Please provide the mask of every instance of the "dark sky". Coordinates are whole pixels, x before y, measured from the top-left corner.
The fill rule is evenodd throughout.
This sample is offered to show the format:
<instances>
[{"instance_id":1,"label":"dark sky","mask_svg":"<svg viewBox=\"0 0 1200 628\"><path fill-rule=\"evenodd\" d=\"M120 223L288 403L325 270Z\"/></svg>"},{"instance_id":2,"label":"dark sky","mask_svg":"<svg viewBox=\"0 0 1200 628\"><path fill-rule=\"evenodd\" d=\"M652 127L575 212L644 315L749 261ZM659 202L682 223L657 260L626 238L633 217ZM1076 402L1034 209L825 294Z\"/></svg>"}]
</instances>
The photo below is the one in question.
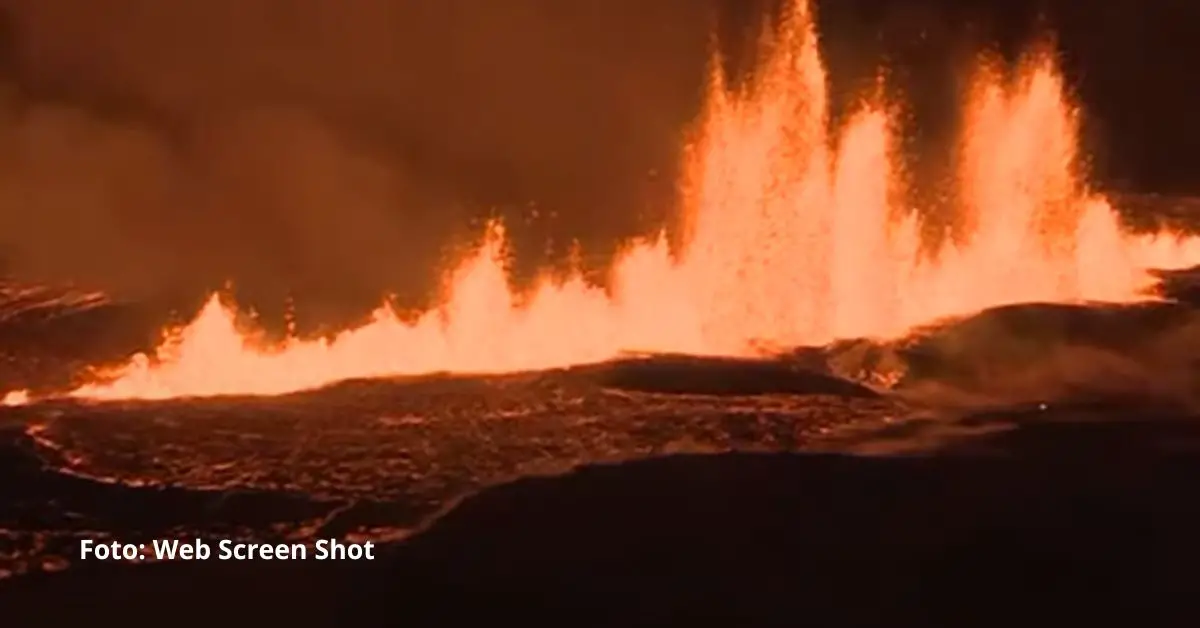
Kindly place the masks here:
<instances>
[{"instance_id":1,"label":"dark sky","mask_svg":"<svg viewBox=\"0 0 1200 628\"><path fill-rule=\"evenodd\" d=\"M696 113L709 36L715 23L736 52L765 0L0 0L0 118L0 255L11 272L35 278L74 279L133 296L197 293L231 278L266 304L293 292L331 303L368 303L387 288L423 295L446 245L472 231L471 221L495 206L516 220L540 210L539 219L514 227L524 258L537 259L550 239L580 238L599 257L620 237L649 230L664 219L682 128ZM850 94L885 54L899 67L925 127L935 128L953 112L951 67L981 42L1019 39L1031 32L1039 7L1060 32L1092 123L1088 138L1105 158L1098 166L1104 178L1142 187L1200 192L1200 123L1189 124L1200 108L1193 71L1200 21L1184 0L1024 2L838 0L821 13L836 88Z\"/></svg>"}]
</instances>

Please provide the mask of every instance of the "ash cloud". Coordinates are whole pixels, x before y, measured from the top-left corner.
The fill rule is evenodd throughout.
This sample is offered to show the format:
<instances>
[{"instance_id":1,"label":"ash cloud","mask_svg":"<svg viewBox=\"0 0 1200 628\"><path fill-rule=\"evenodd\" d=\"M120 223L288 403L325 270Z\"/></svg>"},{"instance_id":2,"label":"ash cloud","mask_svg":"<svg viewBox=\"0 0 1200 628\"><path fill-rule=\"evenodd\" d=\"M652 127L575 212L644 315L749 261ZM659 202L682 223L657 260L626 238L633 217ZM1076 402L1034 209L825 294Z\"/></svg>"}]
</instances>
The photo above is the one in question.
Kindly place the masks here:
<instances>
[{"instance_id":1,"label":"ash cloud","mask_svg":"<svg viewBox=\"0 0 1200 628\"><path fill-rule=\"evenodd\" d=\"M471 233L471 222L498 207L519 218L537 208L559 218L526 228L516 220L514 238L539 256L547 240L578 238L600 250L662 218L683 124L695 113L706 57L710 16L704 4L675 0L589 2L511 1L297 0L96 0L3 0L0 117L0 262L7 273L36 281L73 281L135 298L198 295L230 279L268 308L288 294L312 294L317 302L368 306L387 290L427 297L446 244Z\"/></svg>"}]
</instances>

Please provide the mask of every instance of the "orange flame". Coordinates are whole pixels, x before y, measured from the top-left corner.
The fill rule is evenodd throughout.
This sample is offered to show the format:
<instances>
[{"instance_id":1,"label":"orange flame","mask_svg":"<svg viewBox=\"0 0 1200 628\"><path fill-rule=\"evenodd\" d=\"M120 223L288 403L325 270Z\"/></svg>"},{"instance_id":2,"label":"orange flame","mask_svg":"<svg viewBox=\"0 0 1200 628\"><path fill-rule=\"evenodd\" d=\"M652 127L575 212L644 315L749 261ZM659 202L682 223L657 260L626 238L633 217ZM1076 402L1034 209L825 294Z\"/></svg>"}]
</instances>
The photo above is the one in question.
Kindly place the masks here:
<instances>
[{"instance_id":1,"label":"orange flame","mask_svg":"<svg viewBox=\"0 0 1200 628\"><path fill-rule=\"evenodd\" d=\"M683 254L673 260L663 240L635 245L614 263L612 289L607 293L575 277L563 282L544 281L525 303L515 302L502 262L503 229L492 224L485 244L450 276L442 306L407 324L387 305L376 311L370 323L327 340L292 339L277 347L256 346L234 328L234 313L213 297L190 325L174 332L153 358L141 354L114 373L111 381L80 387L69 396L96 399L144 399L231 394L269 395L312 388L344 379L443 371L498 372L549 368L610 359L626 349L736 355L753 354L762 343L779 346L819 343L843 337L893 336L932 320L1019 301L1141 300L1152 281L1145 268L1183 268L1200 262L1200 240L1166 234L1150 237L1125 234L1106 200L1089 193L1076 174L1077 114L1064 100L1062 80L1050 55L1031 55L1008 82L989 63L980 68L967 104L959 176L960 216L968 236L927 252L920 237L920 216L903 204L892 148L892 122L882 106L864 106L832 140L827 132L826 78L809 9L803 0L793 0L756 78L744 89L730 90L719 72L713 76L697 142L686 152L684 198L688 238ZM29 394L10 393L9 403L29 402Z\"/></svg>"}]
</instances>

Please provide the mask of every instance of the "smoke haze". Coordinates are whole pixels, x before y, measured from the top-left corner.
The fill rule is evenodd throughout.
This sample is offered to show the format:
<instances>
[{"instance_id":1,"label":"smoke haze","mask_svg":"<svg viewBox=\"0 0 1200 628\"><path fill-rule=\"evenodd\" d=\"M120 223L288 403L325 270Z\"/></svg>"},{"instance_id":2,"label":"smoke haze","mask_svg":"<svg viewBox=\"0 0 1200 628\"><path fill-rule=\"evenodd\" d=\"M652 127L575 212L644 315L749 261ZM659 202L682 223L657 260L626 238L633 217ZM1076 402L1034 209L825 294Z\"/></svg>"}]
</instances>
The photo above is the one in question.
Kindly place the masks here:
<instances>
[{"instance_id":1,"label":"smoke haze","mask_svg":"<svg viewBox=\"0 0 1200 628\"><path fill-rule=\"evenodd\" d=\"M228 278L268 303L294 290L375 303L385 287L416 294L428 291L442 248L492 206L561 213L571 208L556 235L608 242L645 228L636 214L648 202L656 171L668 184L682 119L696 103L705 60L707 17L703 7L686 1L561 3L359 0L344 2L199 1L7 1L7 68L12 78L0 107L0 244L10 271L40 280L73 280L136 297L173 287L184 293L215 287ZM514 235L543 247L548 233L521 234Z\"/></svg>"},{"instance_id":2,"label":"smoke haze","mask_svg":"<svg viewBox=\"0 0 1200 628\"><path fill-rule=\"evenodd\" d=\"M621 238L653 230L668 218L682 133L697 111L714 24L725 41L749 40L767 2L668 0L429 0L173 0L0 0L0 250L4 272L32 281L76 282L132 298L198 299L227 280L236 282L241 297L267 311L282 306L288 294L312 295L313 318L330 319L323 307L361 312L390 289L412 302L428 296L447 245L476 232L477 219L497 209L507 217L518 251L528 267L543 261L547 243L557 243L551 256L563 256L569 240L581 239L587 254L602 259ZM962 16L950 10L863 0L830 6L821 18L832 74L852 96L883 58L901 64L952 66L982 35L957 28ZM947 125L955 88L946 71L929 79L903 75L921 128ZM1119 24L1122 13L1110 8L1104 23ZM936 129L923 133L936 143L950 134Z\"/></svg>"}]
</instances>

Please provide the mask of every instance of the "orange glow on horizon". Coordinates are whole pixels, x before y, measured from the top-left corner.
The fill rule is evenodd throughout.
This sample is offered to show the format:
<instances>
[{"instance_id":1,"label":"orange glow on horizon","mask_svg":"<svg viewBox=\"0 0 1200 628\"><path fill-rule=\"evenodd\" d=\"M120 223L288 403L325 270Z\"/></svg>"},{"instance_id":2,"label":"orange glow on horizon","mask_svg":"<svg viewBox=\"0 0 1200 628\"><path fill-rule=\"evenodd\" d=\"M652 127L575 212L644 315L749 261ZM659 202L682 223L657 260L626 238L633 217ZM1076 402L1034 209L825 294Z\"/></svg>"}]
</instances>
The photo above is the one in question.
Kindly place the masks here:
<instances>
[{"instance_id":1,"label":"orange glow on horizon","mask_svg":"<svg viewBox=\"0 0 1200 628\"><path fill-rule=\"evenodd\" d=\"M1200 263L1200 239L1167 233L1151 236L1125 234L1107 199L1090 192L1078 173L1077 111L1065 99L1063 81L1051 54L1030 54L1008 79L990 63L982 63L965 104L958 170L958 217L967 235L931 249L921 241L921 216L907 205L893 142L894 122L881 104L867 101L831 138L825 72L808 6L794 0L751 84L733 91L718 72L711 81L696 140L685 152L683 198L687 237L682 253L672 257L663 238L634 245L615 261L608 292L587 284L577 274L565 281L545 280L520 302L510 289L503 259L503 226L491 224L485 244L449 275L442 305L407 323L386 305L377 310L368 324L322 340L289 339L280 346L258 347L234 326L234 313L213 296L189 326L171 332L154 356L139 355L103 380L67 393L71 397L104 400L247 394L270 395L308 389L347 379L436 372L492 373L541 369L603 361L629 350L741 356L758 354L762 348L820 344L842 337L895 337L918 325L1014 302L1140 301L1154 281L1146 269L1182 268ZM31 395L18 390L4 400L10 404L30 403Z\"/></svg>"}]
</instances>

